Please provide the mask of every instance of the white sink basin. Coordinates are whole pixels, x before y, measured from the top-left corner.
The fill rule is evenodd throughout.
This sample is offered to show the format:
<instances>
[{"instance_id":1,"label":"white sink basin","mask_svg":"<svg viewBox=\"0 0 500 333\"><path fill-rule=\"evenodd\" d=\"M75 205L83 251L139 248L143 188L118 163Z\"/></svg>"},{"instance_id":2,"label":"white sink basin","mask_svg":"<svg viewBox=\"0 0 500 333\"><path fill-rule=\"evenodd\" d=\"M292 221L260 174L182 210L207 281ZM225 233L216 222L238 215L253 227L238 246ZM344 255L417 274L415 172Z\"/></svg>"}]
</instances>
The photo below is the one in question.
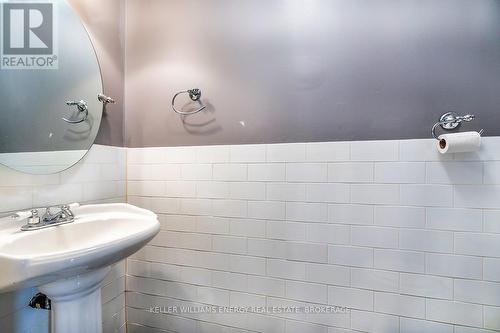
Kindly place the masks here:
<instances>
[{"instance_id":1,"label":"white sink basin","mask_svg":"<svg viewBox=\"0 0 500 333\"><path fill-rule=\"evenodd\" d=\"M81 206L73 209L75 222L31 231L20 231L21 226L27 222L10 218L0 219L0 293L21 288L36 286L52 300L53 332L100 332L100 286L111 265L129 256L141 248L159 232L159 223L154 213L128 204L104 204ZM88 318L87 313L92 314L94 308L98 318ZM87 325L93 320L92 326Z\"/></svg>"}]
</instances>

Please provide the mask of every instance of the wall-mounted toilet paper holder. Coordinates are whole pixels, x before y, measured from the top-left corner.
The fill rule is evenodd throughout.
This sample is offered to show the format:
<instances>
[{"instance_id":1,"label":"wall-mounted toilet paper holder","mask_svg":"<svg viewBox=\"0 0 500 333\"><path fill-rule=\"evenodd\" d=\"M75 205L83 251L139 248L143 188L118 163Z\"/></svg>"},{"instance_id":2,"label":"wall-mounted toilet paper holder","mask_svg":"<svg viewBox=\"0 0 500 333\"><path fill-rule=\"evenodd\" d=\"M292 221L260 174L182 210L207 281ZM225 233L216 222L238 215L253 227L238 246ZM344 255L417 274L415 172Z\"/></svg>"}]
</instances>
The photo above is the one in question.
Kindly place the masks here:
<instances>
[{"instance_id":1,"label":"wall-mounted toilet paper holder","mask_svg":"<svg viewBox=\"0 0 500 333\"><path fill-rule=\"evenodd\" d=\"M443 130L450 131L456 129L460 126L462 122L469 122L475 119L475 115L470 114L463 116L461 116L455 112L447 112L440 117L439 122L435 123L431 131L433 137L438 140L438 135L435 133L438 126L440 126ZM484 131L482 128L479 132L481 136Z\"/></svg>"}]
</instances>

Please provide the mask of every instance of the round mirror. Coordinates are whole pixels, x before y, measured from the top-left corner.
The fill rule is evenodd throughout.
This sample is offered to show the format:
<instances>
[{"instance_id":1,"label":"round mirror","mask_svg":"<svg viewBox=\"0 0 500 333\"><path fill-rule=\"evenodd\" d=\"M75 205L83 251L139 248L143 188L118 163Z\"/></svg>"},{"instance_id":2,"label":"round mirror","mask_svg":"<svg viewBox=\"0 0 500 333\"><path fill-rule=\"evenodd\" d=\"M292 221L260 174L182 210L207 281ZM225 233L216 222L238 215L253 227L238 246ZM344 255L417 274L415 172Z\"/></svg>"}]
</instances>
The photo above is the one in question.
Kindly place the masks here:
<instances>
[{"instance_id":1,"label":"round mirror","mask_svg":"<svg viewBox=\"0 0 500 333\"><path fill-rule=\"evenodd\" d=\"M103 106L97 95L102 92L102 81L98 60L89 36L79 17L65 0L47 1L0 1L0 163L17 170L35 174L45 174L59 172L71 166L80 160L92 146L100 126Z\"/></svg>"}]
</instances>

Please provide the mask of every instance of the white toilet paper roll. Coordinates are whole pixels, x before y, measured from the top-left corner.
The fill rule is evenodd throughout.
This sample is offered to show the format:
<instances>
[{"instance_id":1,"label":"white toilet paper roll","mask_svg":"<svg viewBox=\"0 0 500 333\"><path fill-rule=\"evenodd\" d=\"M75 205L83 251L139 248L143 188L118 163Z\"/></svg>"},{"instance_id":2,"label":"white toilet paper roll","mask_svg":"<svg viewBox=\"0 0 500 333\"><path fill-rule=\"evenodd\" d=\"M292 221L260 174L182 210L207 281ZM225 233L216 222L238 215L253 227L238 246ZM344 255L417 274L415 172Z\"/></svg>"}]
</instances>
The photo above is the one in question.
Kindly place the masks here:
<instances>
[{"instance_id":1,"label":"white toilet paper roll","mask_svg":"<svg viewBox=\"0 0 500 333\"><path fill-rule=\"evenodd\" d=\"M479 150L481 143L481 135L477 132L471 131L469 132L465 132L449 134L444 134L439 136L437 144L438 151L442 154L452 153L467 152L471 152Z\"/></svg>"}]
</instances>

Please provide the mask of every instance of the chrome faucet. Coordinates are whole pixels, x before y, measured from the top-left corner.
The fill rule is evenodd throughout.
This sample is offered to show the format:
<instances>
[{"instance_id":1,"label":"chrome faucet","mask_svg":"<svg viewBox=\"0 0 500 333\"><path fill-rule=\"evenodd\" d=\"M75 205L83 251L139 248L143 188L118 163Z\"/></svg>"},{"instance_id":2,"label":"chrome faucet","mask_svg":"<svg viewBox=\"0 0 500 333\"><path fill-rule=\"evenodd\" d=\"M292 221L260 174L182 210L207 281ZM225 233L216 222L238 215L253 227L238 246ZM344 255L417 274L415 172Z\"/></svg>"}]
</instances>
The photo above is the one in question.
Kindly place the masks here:
<instances>
[{"instance_id":1,"label":"chrome faucet","mask_svg":"<svg viewBox=\"0 0 500 333\"><path fill-rule=\"evenodd\" d=\"M60 206L60 211L54 214L51 212L51 208L50 207L46 208L44 215L42 217L42 222L44 222L50 224L68 220L69 219L74 219L74 215L69 206L67 205L62 205L64 206Z\"/></svg>"},{"instance_id":2,"label":"chrome faucet","mask_svg":"<svg viewBox=\"0 0 500 333\"><path fill-rule=\"evenodd\" d=\"M60 210L56 213L52 213L51 207L46 207L44 214L40 217L37 209L31 210L31 216L29 216L27 220L27 224L23 225L21 228L22 231L26 231L35 230L58 225L69 223L75 221L75 216L71 209L69 205L64 205L59 207Z\"/></svg>"}]
</instances>

